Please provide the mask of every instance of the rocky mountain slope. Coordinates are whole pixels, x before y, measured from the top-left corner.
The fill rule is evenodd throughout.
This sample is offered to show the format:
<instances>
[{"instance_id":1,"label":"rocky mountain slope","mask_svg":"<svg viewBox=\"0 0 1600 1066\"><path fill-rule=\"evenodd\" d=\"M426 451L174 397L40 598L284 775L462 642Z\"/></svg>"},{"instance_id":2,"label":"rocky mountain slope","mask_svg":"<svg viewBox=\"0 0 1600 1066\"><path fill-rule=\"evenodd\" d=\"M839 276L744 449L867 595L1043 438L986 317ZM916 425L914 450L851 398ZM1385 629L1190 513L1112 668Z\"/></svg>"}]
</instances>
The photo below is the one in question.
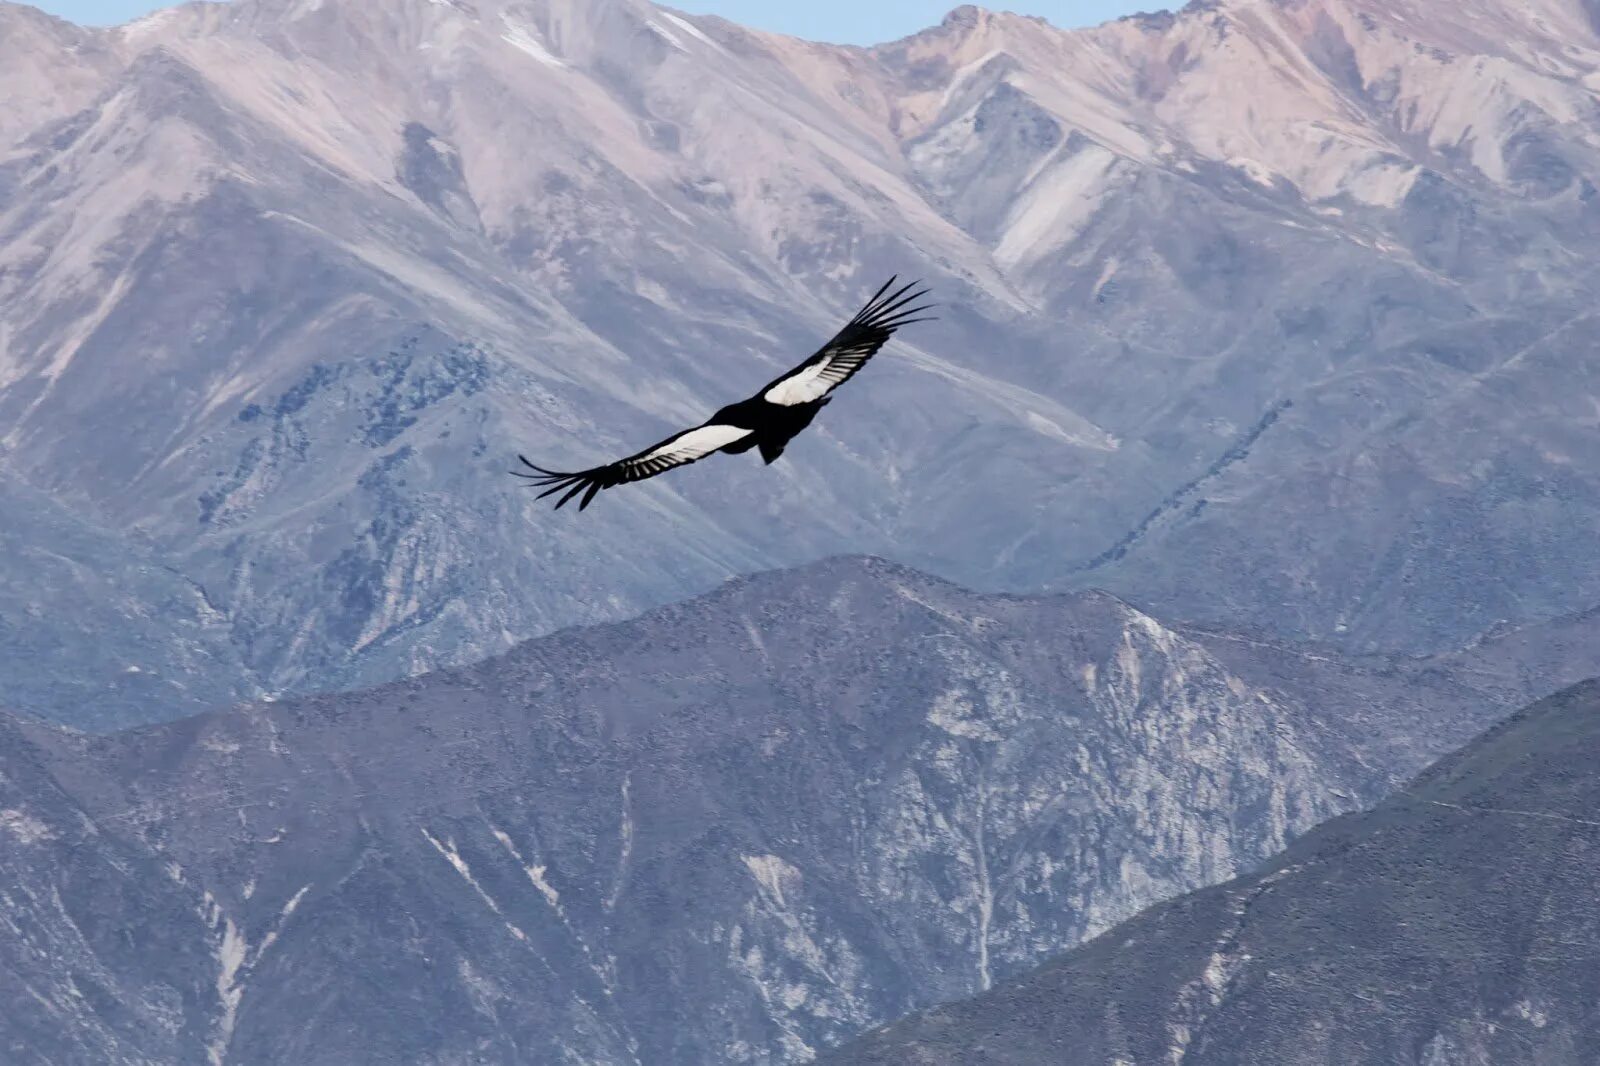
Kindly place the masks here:
<instances>
[{"instance_id":1,"label":"rocky mountain slope","mask_svg":"<svg viewBox=\"0 0 1600 1066\"><path fill-rule=\"evenodd\" d=\"M0 244L0 468L95 528L127 532L97 583L138 555L202 588L228 632L211 690L284 692L372 683L497 652L526 636L683 597L735 574L851 550L884 554L989 588L1108 588L1171 615L1368 648L1438 651L1495 625L1533 622L1600 604L1600 580L1586 563L1599 496L1593 351L1600 42L1592 7L1580 1L1223 0L1080 32L964 7L925 34L870 50L812 45L629 0L242 0L181 7L115 30L85 31L0 3ZM701 416L805 353L891 271L926 274L947 306L942 320L907 335L773 468L724 459L608 499L579 520L538 510L502 473L517 448L564 466L620 454ZM0 700L72 721L78 704L11 670ZM128 721L171 711L131 689L107 713ZM104 621L84 619L83 643L109 640Z\"/></svg>"},{"instance_id":2,"label":"rocky mountain slope","mask_svg":"<svg viewBox=\"0 0 1600 1066\"><path fill-rule=\"evenodd\" d=\"M1593 904L1600 863L1599 778L1591 756L1600 743L1600 684L1592 682L1544 700L1432 769L1414 784L1369 813L1341 818L1312 832L1255 874L1154 909L1062 959L977 999L906 1019L822 1061L841 1066L972 1066L1070 1061L1088 1066L1125 1062L1337 1064L1576 1064L1591 1061L1600 1039L1600 927Z\"/></svg>"},{"instance_id":3,"label":"rocky mountain slope","mask_svg":"<svg viewBox=\"0 0 1600 1066\"><path fill-rule=\"evenodd\" d=\"M1102 593L1028 599L977 595L876 560L842 560L736 581L711 596L621 624L560 632L485 663L357 693L253 706L102 737L0 719L0 993L0 1044L29 1062L406 1063L793 1063L907 1011L988 989L1165 898L1248 870L1321 820L1369 802L1503 712L1504 703L1432 665L1352 664L1303 651L1165 625Z\"/></svg>"},{"instance_id":4,"label":"rocky mountain slope","mask_svg":"<svg viewBox=\"0 0 1600 1066\"><path fill-rule=\"evenodd\" d=\"M249 672L233 645L231 626L200 589L164 563L158 553L117 532L97 526L54 502L48 495L0 475L0 604L0 668L7 697L17 707L70 709L70 719L85 728L112 729L125 722L130 706L156 708L169 717L190 714L261 694L248 683Z\"/></svg>"}]
</instances>

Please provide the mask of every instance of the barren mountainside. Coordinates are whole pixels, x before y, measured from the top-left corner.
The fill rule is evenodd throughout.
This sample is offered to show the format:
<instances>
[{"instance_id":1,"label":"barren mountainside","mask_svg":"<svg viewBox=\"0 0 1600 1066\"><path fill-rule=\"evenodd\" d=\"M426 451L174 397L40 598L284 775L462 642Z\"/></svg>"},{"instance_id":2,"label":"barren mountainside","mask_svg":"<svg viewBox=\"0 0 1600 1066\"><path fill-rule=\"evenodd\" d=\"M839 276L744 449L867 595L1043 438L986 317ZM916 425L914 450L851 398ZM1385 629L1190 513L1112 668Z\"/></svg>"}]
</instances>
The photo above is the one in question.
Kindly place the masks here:
<instances>
[{"instance_id":1,"label":"barren mountainside","mask_svg":"<svg viewBox=\"0 0 1600 1066\"><path fill-rule=\"evenodd\" d=\"M99 710L19 670L5 676L0 701L85 726L172 715L185 692L285 694L383 681L496 653L524 637L681 598L736 574L842 552L874 552L990 589L1107 588L1159 613L1368 648L1440 651L1498 624L1535 622L1600 604L1590 553L1597 497L1594 332L1599 41L1594 9L1577 0L1227 0L1069 33L1035 20L962 7L927 32L870 50L809 44L630 0L245 0L178 7L114 30L80 30L14 4L0 11L0 471L89 528L112 531L112 547L67 556L56 590L70 599L147 565L208 605L202 680L134 647L85 664ZM898 339L775 466L726 458L606 497L581 517L544 513L503 474L517 449L567 467L621 455L700 418L809 352L889 273L930 279L944 315ZM65 626L85 650L162 614L154 586ZM38 608L36 580L0 577L7 622Z\"/></svg>"},{"instance_id":2,"label":"barren mountainside","mask_svg":"<svg viewBox=\"0 0 1600 1066\"><path fill-rule=\"evenodd\" d=\"M1591 1061L1600 1033L1596 1006L1600 936L1594 910L1600 782L1590 757L1600 739L1600 684L1592 682L1541 701L1441 763L1376 809L1321 826L1249 877L1153 909L1102 938L980 998L906 1019L819 1061L835 1066L1020 1066L1066 1060L1089 1066L1127 1062L1330 1064L1573 1064Z\"/></svg>"},{"instance_id":3,"label":"barren mountainside","mask_svg":"<svg viewBox=\"0 0 1600 1066\"><path fill-rule=\"evenodd\" d=\"M980 596L877 560L848 559L736 581L709 596L625 623L553 634L485 663L356 693L258 705L102 737L0 718L0 995L0 1048L19 1049L17 1062L415 1064L546 1062L690 1064L797 1062L909 1011L986 990L1161 900L1248 871L1323 819L1375 801L1427 762L1506 712L1511 695L1482 690L1452 663L1346 663L1315 652L1169 626L1103 593L1037 598Z\"/></svg>"},{"instance_id":4,"label":"barren mountainside","mask_svg":"<svg viewBox=\"0 0 1600 1066\"><path fill-rule=\"evenodd\" d=\"M1600 672L1600 435L1594 307L1600 283L1600 4L1592 0L1211 0L1078 32L965 6L918 35L869 49L811 44L636 0L241 0L183 5L114 29L84 29L0 0L0 999L0 1061L65 1063L779 1065L809 1061L894 1020L840 1062L1042 1062L1068 1043L1115 1061L1293 1062L1568 1063L1594 1034L1592 883L1592 687L1535 707L1364 816L1417 772L1531 700ZM723 456L555 514L507 475L518 451L560 470L611 460L688 426L808 355L892 273L932 284L941 319L905 329L774 464Z\"/></svg>"}]
</instances>

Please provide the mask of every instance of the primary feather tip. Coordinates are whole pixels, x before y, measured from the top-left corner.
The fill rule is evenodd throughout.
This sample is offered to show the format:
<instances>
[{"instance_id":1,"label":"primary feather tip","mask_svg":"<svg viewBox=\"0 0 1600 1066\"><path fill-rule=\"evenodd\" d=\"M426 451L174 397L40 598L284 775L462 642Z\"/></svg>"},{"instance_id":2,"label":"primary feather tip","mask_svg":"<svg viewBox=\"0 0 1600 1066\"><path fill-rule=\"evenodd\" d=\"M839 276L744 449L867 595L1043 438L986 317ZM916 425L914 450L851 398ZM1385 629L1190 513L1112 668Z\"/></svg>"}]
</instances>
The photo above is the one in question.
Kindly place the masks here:
<instances>
[{"instance_id":1,"label":"primary feather tip","mask_svg":"<svg viewBox=\"0 0 1600 1066\"><path fill-rule=\"evenodd\" d=\"M566 472L554 471L541 467L519 454L517 459L533 473L521 470L510 470L511 475L525 479L523 487L542 489L535 498L541 499L567 489L553 508L557 510L582 492L583 496L579 503L579 511L586 508L604 484L589 471L577 472Z\"/></svg>"}]
</instances>

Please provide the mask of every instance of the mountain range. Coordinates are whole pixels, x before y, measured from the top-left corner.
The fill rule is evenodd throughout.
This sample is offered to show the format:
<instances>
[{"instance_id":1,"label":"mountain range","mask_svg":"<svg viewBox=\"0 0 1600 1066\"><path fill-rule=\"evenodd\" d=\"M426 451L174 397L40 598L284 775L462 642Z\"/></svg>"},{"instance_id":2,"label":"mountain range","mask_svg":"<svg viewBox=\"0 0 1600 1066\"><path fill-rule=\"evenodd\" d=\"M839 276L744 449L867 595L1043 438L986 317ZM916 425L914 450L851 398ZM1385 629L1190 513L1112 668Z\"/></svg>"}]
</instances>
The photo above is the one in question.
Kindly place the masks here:
<instances>
[{"instance_id":1,"label":"mountain range","mask_svg":"<svg viewBox=\"0 0 1600 1066\"><path fill-rule=\"evenodd\" d=\"M1441 763L1372 811L1333 820L1248 877L1165 904L1055 962L974 1000L914 1016L820 1061L841 1066L1022 1066L1067 1061L1086 1066L1127 1062L1330 1064L1337 1063L1520 1064L1588 1062L1600 1044L1600 929L1592 903L1599 877L1600 785L1590 756L1600 742L1600 684L1591 682L1541 701Z\"/></svg>"},{"instance_id":2,"label":"mountain range","mask_svg":"<svg viewBox=\"0 0 1600 1066\"><path fill-rule=\"evenodd\" d=\"M1003 984L1150 905L1254 869L1319 822L1378 801L1422 767L1526 701L1490 645L1461 660L1344 660L1310 649L1167 625L1103 593L1024 597L978 595L877 559L842 559L735 581L709 596L618 624L564 631L485 662L355 693L255 704L130 731L96 735L0 716L0 994L0 1046L13 1063L500 1063L794 1063L908 1012Z\"/></svg>"},{"instance_id":3,"label":"mountain range","mask_svg":"<svg viewBox=\"0 0 1600 1066\"><path fill-rule=\"evenodd\" d=\"M1595 258L1600 246L1600 4L1581 0L1207 0L1082 31L964 6L924 33L869 49L811 44L636 0L254 0L187 4L114 29L85 29L0 0L0 995L0 1059L22 1063L566 1063L1031 1062L1578 1063L1594 1041L1593 684L1520 708L1600 672ZM942 318L896 338L777 463L718 458L554 515L507 475L518 451L557 468L592 466L690 425L804 357L892 273L932 283Z\"/></svg>"},{"instance_id":4,"label":"mountain range","mask_svg":"<svg viewBox=\"0 0 1600 1066\"><path fill-rule=\"evenodd\" d=\"M1106 589L1159 615L1366 651L1430 654L1600 605L1593 545L1600 407L1592 357L1600 36L1587 0L1217 0L1076 32L967 6L920 35L869 49L810 44L631 0L244 0L181 6L115 29L84 29L0 2L0 482L11 526L0 576L0 703L80 727L112 728L241 700L368 685L485 657L566 625L619 619L747 573L846 552L884 555L987 590ZM940 322L892 345L777 465L722 459L610 498L581 517L545 513L505 475L518 449L556 467L603 462L691 423L808 353L892 272L925 276L944 305Z\"/></svg>"}]
</instances>

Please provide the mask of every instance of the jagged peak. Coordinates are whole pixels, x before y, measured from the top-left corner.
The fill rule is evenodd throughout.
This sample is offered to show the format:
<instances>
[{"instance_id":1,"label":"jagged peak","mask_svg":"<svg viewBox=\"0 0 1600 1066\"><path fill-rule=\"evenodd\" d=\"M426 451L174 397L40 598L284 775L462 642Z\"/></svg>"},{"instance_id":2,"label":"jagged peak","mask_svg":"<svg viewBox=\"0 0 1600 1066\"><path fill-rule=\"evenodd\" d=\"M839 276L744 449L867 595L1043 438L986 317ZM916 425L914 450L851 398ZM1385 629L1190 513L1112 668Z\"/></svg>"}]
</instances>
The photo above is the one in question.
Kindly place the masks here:
<instances>
[{"instance_id":1,"label":"jagged peak","mask_svg":"<svg viewBox=\"0 0 1600 1066\"><path fill-rule=\"evenodd\" d=\"M940 25L947 28L969 28L978 25L990 16L990 12L976 5L966 4L953 9L945 15Z\"/></svg>"},{"instance_id":2,"label":"jagged peak","mask_svg":"<svg viewBox=\"0 0 1600 1066\"><path fill-rule=\"evenodd\" d=\"M947 13L940 25L944 27L957 29L982 27L997 22L1008 22L1026 23L1042 27L1057 28L1046 17L1005 11L998 11L971 4L965 4L953 9Z\"/></svg>"},{"instance_id":3,"label":"jagged peak","mask_svg":"<svg viewBox=\"0 0 1600 1066\"><path fill-rule=\"evenodd\" d=\"M1040 28L1062 32L1044 17L996 11L976 5L966 4L957 7L948 12L939 23L896 40L876 46L877 49L890 49L934 42L964 41L1000 30L1026 25L1036 29Z\"/></svg>"}]
</instances>

